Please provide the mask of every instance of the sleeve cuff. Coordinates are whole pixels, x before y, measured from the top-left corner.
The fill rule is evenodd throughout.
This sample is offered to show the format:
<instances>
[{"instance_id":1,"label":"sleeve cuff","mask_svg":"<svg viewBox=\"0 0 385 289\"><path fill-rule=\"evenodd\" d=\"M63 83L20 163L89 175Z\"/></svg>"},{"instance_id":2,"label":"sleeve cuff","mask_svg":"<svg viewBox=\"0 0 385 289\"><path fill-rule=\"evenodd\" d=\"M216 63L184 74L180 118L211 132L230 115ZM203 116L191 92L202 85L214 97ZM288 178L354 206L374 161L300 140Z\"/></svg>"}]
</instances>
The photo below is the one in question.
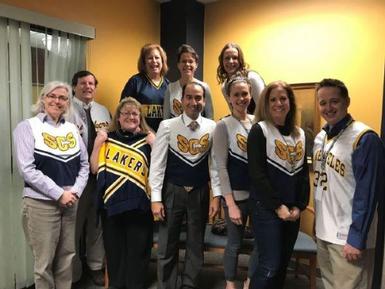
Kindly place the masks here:
<instances>
[{"instance_id":1,"label":"sleeve cuff","mask_svg":"<svg viewBox=\"0 0 385 289\"><path fill-rule=\"evenodd\" d=\"M56 189L53 189L49 191L49 195L55 200L58 201L62 195L64 191L64 189L60 188Z\"/></svg>"},{"instance_id":2,"label":"sleeve cuff","mask_svg":"<svg viewBox=\"0 0 385 289\"><path fill-rule=\"evenodd\" d=\"M214 197L222 196L221 190L220 187L212 187L213 198Z\"/></svg>"},{"instance_id":3,"label":"sleeve cuff","mask_svg":"<svg viewBox=\"0 0 385 289\"><path fill-rule=\"evenodd\" d=\"M366 248L366 243L362 238L360 235L349 232L347 240L347 243L355 248L362 250Z\"/></svg>"},{"instance_id":4,"label":"sleeve cuff","mask_svg":"<svg viewBox=\"0 0 385 289\"><path fill-rule=\"evenodd\" d=\"M156 192L152 191L151 194L151 202L160 202L162 201L162 197L160 192Z\"/></svg>"}]
</instances>

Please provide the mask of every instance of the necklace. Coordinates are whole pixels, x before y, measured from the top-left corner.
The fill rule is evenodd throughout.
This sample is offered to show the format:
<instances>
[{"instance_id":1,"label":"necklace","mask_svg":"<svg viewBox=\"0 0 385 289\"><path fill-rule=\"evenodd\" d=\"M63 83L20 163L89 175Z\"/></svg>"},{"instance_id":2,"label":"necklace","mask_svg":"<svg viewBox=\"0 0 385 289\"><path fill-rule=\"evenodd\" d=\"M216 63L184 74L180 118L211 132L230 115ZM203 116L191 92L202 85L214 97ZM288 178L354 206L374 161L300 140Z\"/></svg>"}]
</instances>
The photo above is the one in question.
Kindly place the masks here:
<instances>
[{"instance_id":1,"label":"necklace","mask_svg":"<svg viewBox=\"0 0 385 289\"><path fill-rule=\"evenodd\" d=\"M294 150L292 151L290 151L289 147L290 147L284 136L282 134L278 128L277 129L278 131L286 145L286 147L288 154L288 162L290 165L290 171L292 174L295 170L296 165L297 161L296 162L297 153L295 149L295 140L291 133L288 135L292 138L293 142L293 146Z\"/></svg>"},{"instance_id":2,"label":"necklace","mask_svg":"<svg viewBox=\"0 0 385 289\"><path fill-rule=\"evenodd\" d=\"M325 135L321 149L321 170L325 172L327 157L330 152L339 138L348 127L353 121L353 119L351 119L345 126L344 128L340 130L340 131L333 139L333 141L331 145L328 150L325 151L325 145L327 141L327 134L325 134Z\"/></svg>"},{"instance_id":3,"label":"necklace","mask_svg":"<svg viewBox=\"0 0 385 289\"><path fill-rule=\"evenodd\" d=\"M242 120L239 119L233 115L231 116L236 119L240 124L246 133L247 137L251 129L252 125L252 121L250 117L248 116L250 115L246 115L246 121L247 119L250 124L250 128L247 128Z\"/></svg>"}]
</instances>

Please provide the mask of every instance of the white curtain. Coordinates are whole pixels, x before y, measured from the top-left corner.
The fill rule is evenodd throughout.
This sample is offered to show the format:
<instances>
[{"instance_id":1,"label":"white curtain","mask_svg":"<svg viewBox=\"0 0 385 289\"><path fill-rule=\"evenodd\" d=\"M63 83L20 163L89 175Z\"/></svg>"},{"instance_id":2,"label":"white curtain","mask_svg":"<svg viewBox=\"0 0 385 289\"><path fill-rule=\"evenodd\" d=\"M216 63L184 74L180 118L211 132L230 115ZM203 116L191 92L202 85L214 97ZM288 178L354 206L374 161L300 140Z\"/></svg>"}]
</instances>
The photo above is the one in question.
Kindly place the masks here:
<instances>
[{"instance_id":1,"label":"white curtain","mask_svg":"<svg viewBox=\"0 0 385 289\"><path fill-rule=\"evenodd\" d=\"M45 71L44 78L46 83L50 81L57 80L64 81L70 83L73 75L77 71L85 69L85 46L86 40L79 36L53 30L51 34L45 34Z\"/></svg>"},{"instance_id":2,"label":"white curtain","mask_svg":"<svg viewBox=\"0 0 385 289\"><path fill-rule=\"evenodd\" d=\"M0 289L21 288L33 284L33 262L29 247L26 244L21 224L21 203L23 182L19 176L12 154L12 141L11 134L18 122L30 116L32 100L31 59L30 34L30 28L28 24L0 18L0 136L0 146L1 150L0 157L0 188L1 193L0 210Z\"/></svg>"}]
</instances>

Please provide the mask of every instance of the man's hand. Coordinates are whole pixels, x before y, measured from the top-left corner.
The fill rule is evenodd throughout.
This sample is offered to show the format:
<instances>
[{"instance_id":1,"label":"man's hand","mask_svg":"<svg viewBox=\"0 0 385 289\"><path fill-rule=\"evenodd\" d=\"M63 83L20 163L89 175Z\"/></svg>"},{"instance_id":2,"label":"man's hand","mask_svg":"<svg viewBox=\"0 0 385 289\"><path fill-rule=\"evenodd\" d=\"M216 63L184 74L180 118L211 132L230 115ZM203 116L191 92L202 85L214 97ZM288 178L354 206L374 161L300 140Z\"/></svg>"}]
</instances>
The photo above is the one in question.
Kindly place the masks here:
<instances>
[{"instance_id":1,"label":"man's hand","mask_svg":"<svg viewBox=\"0 0 385 289\"><path fill-rule=\"evenodd\" d=\"M212 218L216 216L219 211L220 203L220 197L213 197L210 203L209 210L209 217Z\"/></svg>"},{"instance_id":2,"label":"man's hand","mask_svg":"<svg viewBox=\"0 0 385 289\"><path fill-rule=\"evenodd\" d=\"M165 210L162 202L152 202L151 205L151 207L154 218L155 221L160 220L160 221L164 221L165 219Z\"/></svg>"},{"instance_id":3,"label":"man's hand","mask_svg":"<svg viewBox=\"0 0 385 289\"><path fill-rule=\"evenodd\" d=\"M358 249L354 247L349 244L345 244L345 245L343 248L343 255L346 260L350 262L356 261L362 257L362 250Z\"/></svg>"}]
</instances>

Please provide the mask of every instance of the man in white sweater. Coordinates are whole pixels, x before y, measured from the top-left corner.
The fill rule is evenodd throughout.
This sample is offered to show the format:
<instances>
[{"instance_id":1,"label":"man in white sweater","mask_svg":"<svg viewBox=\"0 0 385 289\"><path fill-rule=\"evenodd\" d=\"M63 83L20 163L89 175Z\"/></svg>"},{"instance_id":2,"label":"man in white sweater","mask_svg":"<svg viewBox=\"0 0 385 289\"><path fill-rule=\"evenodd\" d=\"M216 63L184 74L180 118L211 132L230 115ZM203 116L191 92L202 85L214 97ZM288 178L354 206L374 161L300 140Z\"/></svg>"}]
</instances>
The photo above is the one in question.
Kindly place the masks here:
<instances>
[{"instance_id":1,"label":"man in white sweater","mask_svg":"<svg viewBox=\"0 0 385 289\"><path fill-rule=\"evenodd\" d=\"M220 191L217 173L213 167L211 149L213 132L215 128L215 122L201 116L205 101L204 87L199 82L190 82L183 87L182 98L183 114L175 118L162 121L158 129L152 153L149 179L151 191L152 210L155 218L159 220L158 263L158 289L178 289L177 282L178 244L179 236L184 218L186 218L187 228L185 263L181 276L181 288L197 288L198 274L203 264L204 235L207 218L215 215L219 208L219 199ZM210 178L214 198L209 206L209 184Z\"/></svg>"}]
</instances>

